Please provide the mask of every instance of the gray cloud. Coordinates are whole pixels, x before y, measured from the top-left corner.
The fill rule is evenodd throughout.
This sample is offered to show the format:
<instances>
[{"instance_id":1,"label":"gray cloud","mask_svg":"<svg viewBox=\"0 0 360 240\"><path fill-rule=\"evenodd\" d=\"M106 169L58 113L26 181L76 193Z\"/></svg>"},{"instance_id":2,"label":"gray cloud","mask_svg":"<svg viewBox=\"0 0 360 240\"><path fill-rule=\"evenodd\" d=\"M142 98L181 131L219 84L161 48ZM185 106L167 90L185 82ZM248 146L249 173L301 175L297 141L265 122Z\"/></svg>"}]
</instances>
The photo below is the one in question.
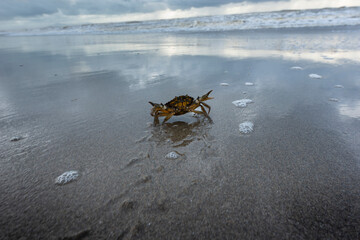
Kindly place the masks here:
<instances>
[{"instance_id":1,"label":"gray cloud","mask_svg":"<svg viewBox=\"0 0 360 240\"><path fill-rule=\"evenodd\" d=\"M58 11L59 8L66 8L68 5L68 1L60 0L56 1L56 3L46 0L36 0L32 1L20 0L1 0L0 5L0 19L3 20L7 19L11 19L15 17L28 17L41 15L46 14L52 14Z\"/></svg>"},{"instance_id":2,"label":"gray cloud","mask_svg":"<svg viewBox=\"0 0 360 240\"><path fill-rule=\"evenodd\" d=\"M40 16L46 14L52 14L60 11L66 15L95 14L100 14L104 15L111 14L140 13L144 13L167 9L168 8L172 10L181 9L197 8L202 7L218 6L233 2L237 3L245 1L221 0L58 0L54 1L48 0L0 0L0 20L10 20L16 17L29 17ZM246 2L261 2L270 1L270 0L249 0Z\"/></svg>"},{"instance_id":3,"label":"gray cloud","mask_svg":"<svg viewBox=\"0 0 360 240\"><path fill-rule=\"evenodd\" d=\"M159 1L143 0L100 0L102 1L96 0L87 1L85 0L79 0L68 8L61 9L64 14L74 15L81 14L121 14L128 13L145 12L149 12L158 10L162 10L166 8L166 6L163 2Z\"/></svg>"},{"instance_id":4,"label":"gray cloud","mask_svg":"<svg viewBox=\"0 0 360 240\"><path fill-rule=\"evenodd\" d=\"M253 2L252 3L271 1L275 1L273 0L250 0L246 1L222 0L173 0L167 0L165 1L170 9L188 9L192 7L198 8L203 7L210 7L222 5L230 3Z\"/></svg>"}]
</instances>

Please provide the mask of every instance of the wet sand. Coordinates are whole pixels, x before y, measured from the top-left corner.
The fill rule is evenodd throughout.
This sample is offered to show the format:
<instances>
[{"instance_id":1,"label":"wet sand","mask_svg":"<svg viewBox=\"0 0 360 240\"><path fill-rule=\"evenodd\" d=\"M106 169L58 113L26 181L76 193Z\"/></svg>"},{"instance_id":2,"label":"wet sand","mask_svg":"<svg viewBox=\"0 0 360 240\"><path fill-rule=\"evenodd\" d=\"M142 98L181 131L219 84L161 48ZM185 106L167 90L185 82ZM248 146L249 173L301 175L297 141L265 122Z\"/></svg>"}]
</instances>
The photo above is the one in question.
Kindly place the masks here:
<instances>
[{"instance_id":1,"label":"wet sand","mask_svg":"<svg viewBox=\"0 0 360 240\"><path fill-rule=\"evenodd\" d=\"M360 235L360 85L359 28L350 28L231 32L218 33L72 36L0 37L0 239L358 239ZM200 116L185 115L173 117L166 124L154 126L148 101L165 103L175 96L187 94L196 98L210 91L214 99L206 102L211 106L211 121ZM77 170L80 176L74 181L64 185L55 184L55 179L65 171ZM239 132L239 124L247 121L254 123L254 130L246 135ZM241 99L252 99L245 108L236 107L232 102ZM169 152L177 152L179 157L174 159L165 158ZM311 78L309 74L317 74L322 78Z\"/></svg>"}]
</instances>

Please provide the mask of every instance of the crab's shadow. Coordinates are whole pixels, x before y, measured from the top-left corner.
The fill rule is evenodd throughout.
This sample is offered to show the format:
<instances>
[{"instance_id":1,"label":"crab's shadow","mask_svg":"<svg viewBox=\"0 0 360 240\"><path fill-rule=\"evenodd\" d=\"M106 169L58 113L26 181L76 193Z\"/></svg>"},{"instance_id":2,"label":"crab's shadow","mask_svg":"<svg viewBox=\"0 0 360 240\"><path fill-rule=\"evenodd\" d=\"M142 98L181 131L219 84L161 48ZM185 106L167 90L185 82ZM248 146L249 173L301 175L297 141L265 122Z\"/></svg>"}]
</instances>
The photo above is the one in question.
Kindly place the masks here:
<instances>
[{"instance_id":1,"label":"crab's shadow","mask_svg":"<svg viewBox=\"0 0 360 240\"><path fill-rule=\"evenodd\" d=\"M156 143L161 145L170 143L174 147L183 147L188 145L194 141L198 141L205 140L213 138L209 135L209 131L211 127L211 122L204 119L199 119L195 122L190 123L182 121L178 121L169 123L164 123L159 125L155 125L151 126L151 132L150 136L148 140Z\"/></svg>"}]
</instances>

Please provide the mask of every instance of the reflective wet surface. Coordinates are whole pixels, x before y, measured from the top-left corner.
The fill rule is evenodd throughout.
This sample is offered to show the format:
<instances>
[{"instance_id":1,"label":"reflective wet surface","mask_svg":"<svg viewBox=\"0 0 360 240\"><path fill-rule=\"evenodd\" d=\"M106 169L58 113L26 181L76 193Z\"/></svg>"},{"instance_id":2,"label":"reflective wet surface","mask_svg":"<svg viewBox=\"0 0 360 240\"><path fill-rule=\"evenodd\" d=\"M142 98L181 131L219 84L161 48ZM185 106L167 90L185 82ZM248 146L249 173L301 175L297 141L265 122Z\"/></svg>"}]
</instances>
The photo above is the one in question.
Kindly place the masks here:
<instances>
[{"instance_id":1,"label":"reflective wet surface","mask_svg":"<svg viewBox=\"0 0 360 240\"><path fill-rule=\"evenodd\" d=\"M0 37L0 238L8 239L27 238L44 239L72 237L95 239L153 239L298 238L355 239L359 237L360 191L360 87L359 30L355 28L289 30L192 34L107 35L90 36ZM190 114L172 117L166 124L154 125L148 101L164 104L174 97L187 94L193 97L201 96L211 90L213 99L205 102L211 106L211 120ZM64 185L55 185L56 178L68 171L78 171L79 175L77 179ZM239 124L248 121L253 123L253 131L246 134L240 133ZM239 109L231 103L239 99L251 99L253 103ZM176 152L179 158L166 158L170 152ZM318 74L323 78L310 78L309 74ZM255 83L247 87L246 82Z\"/></svg>"}]
</instances>

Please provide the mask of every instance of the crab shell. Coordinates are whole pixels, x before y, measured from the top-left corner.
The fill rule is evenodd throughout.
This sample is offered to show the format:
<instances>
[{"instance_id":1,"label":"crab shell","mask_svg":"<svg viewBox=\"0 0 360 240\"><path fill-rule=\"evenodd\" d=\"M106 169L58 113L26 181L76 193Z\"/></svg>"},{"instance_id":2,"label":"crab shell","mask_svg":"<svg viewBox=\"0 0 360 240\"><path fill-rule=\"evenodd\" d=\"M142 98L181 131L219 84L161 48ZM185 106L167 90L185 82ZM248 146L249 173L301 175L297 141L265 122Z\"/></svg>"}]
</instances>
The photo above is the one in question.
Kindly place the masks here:
<instances>
[{"instance_id":1,"label":"crab shell","mask_svg":"<svg viewBox=\"0 0 360 240\"><path fill-rule=\"evenodd\" d=\"M165 116L164 123L168 120L174 115L182 115L187 113L192 112L205 115L206 117L210 118L208 114L210 113L211 107L202 102L213 98L207 96L213 91L211 90L206 94L196 99L188 95L178 96L173 99L165 104L160 103L160 104L149 102L153 107L151 111L151 116L154 116L154 119L157 123L158 117ZM194 110L200 106L202 111ZM207 113L204 107L209 108Z\"/></svg>"}]
</instances>

